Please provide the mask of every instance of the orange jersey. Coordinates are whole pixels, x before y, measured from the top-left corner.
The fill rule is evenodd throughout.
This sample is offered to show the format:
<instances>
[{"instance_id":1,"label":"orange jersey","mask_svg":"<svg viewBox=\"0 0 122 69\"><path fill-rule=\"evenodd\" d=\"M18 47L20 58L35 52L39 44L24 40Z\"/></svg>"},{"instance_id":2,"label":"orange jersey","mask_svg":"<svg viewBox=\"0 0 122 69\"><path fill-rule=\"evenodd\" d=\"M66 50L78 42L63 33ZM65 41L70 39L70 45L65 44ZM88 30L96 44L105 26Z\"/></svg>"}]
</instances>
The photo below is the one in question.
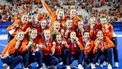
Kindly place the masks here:
<instances>
[{"instance_id":1,"label":"orange jersey","mask_svg":"<svg viewBox=\"0 0 122 69\"><path fill-rule=\"evenodd\" d=\"M25 53L27 50L27 48L26 48L28 44L28 42L27 38L24 38L24 39L19 50L21 54L22 53Z\"/></svg>"},{"instance_id":2,"label":"orange jersey","mask_svg":"<svg viewBox=\"0 0 122 69\"><path fill-rule=\"evenodd\" d=\"M6 53L7 51L9 54L9 55L13 54L18 50L15 48L16 42L17 40L15 38L11 40L3 50L2 53L2 58Z\"/></svg>"},{"instance_id":3,"label":"orange jersey","mask_svg":"<svg viewBox=\"0 0 122 69\"><path fill-rule=\"evenodd\" d=\"M53 24L56 20L57 21L61 24L61 28L63 25L62 24L66 21L68 17L66 16L64 16L64 18L60 20L61 19L57 19L57 14L54 12L56 11L54 11L45 3L44 2L44 6L50 15L51 17L50 26L51 28ZM73 24L77 23L77 22L79 19L78 15L77 17L76 15L73 19Z\"/></svg>"},{"instance_id":4,"label":"orange jersey","mask_svg":"<svg viewBox=\"0 0 122 69\"><path fill-rule=\"evenodd\" d=\"M55 54L57 55L61 55L63 50L63 48L62 44L58 44L57 42L55 49Z\"/></svg>"},{"instance_id":5,"label":"orange jersey","mask_svg":"<svg viewBox=\"0 0 122 69\"><path fill-rule=\"evenodd\" d=\"M27 22L22 26L20 26L21 22L22 21L18 20L16 21L11 25L7 28L8 31L14 29L16 30L11 34L14 36L18 30L26 31L26 30L29 26L29 21L25 21ZM18 23L19 27L13 28L16 24L17 25Z\"/></svg>"},{"instance_id":6,"label":"orange jersey","mask_svg":"<svg viewBox=\"0 0 122 69\"><path fill-rule=\"evenodd\" d=\"M28 43L24 42L27 40L25 39L23 39L23 40L20 45L22 45L17 49L15 48L17 40L14 38L7 44L7 45L2 52L2 56L4 56L6 53L7 52L10 54L8 55L15 54L17 51L22 52L25 50L21 50L21 46L26 47L25 45Z\"/></svg>"},{"instance_id":7,"label":"orange jersey","mask_svg":"<svg viewBox=\"0 0 122 69\"><path fill-rule=\"evenodd\" d=\"M100 23L96 23L96 28L97 30L101 30L102 28L102 24Z\"/></svg>"},{"instance_id":8,"label":"orange jersey","mask_svg":"<svg viewBox=\"0 0 122 69\"><path fill-rule=\"evenodd\" d=\"M18 20L14 20L16 21L11 25L7 27L7 29L8 31L12 29L14 29L12 28L16 25L19 25L21 22L21 20L17 19Z\"/></svg>"},{"instance_id":9,"label":"orange jersey","mask_svg":"<svg viewBox=\"0 0 122 69\"><path fill-rule=\"evenodd\" d=\"M29 25L29 28L34 29L34 28L37 29L37 30L38 35L41 31L40 26L38 25L35 27L31 27L33 26Z\"/></svg>"},{"instance_id":10,"label":"orange jersey","mask_svg":"<svg viewBox=\"0 0 122 69\"><path fill-rule=\"evenodd\" d=\"M89 44L86 46L84 46L84 54L87 55L93 50L94 45L94 41L91 40Z\"/></svg>"},{"instance_id":11,"label":"orange jersey","mask_svg":"<svg viewBox=\"0 0 122 69\"><path fill-rule=\"evenodd\" d=\"M52 40L50 40L46 45L46 41L43 40L43 43L44 47L42 49L44 55L46 55L46 56L51 54L52 52L52 50L50 49L55 48L52 43Z\"/></svg>"},{"instance_id":12,"label":"orange jersey","mask_svg":"<svg viewBox=\"0 0 122 69\"><path fill-rule=\"evenodd\" d=\"M68 45L67 48L70 49L70 53L73 55L77 53L79 49L82 50L85 48L83 46L80 42L81 42L79 38L78 41L76 42L74 43L70 42L72 41L70 40L67 41ZM79 43L80 44L76 43L79 42Z\"/></svg>"},{"instance_id":13,"label":"orange jersey","mask_svg":"<svg viewBox=\"0 0 122 69\"><path fill-rule=\"evenodd\" d=\"M90 30L90 39L95 40L96 38L96 30L92 29L94 30Z\"/></svg>"},{"instance_id":14,"label":"orange jersey","mask_svg":"<svg viewBox=\"0 0 122 69\"><path fill-rule=\"evenodd\" d=\"M27 22L23 25L21 27L20 25L18 29L24 31L25 32L28 27L29 29L29 21L25 21Z\"/></svg>"},{"instance_id":15,"label":"orange jersey","mask_svg":"<svg viewBox=\"0 0 122 69\"><path fill-rule=\"evenodd\" d=\"M105 27L102 27L102 29L104 36L106 36L110 38L111 40L113 37L113 28L112 24L108 24L108 30L107 32Z\"/></svg>"},{"instance_id":16,"label":"orange jersey","mask_svg":"<svg viewBox=\"0 0 122 69\"><path fill-rule=\"evenodd\" d=\"M42 40L41 39L37 37L34 41L35 45L31 47L31 49L29 50L33 51L37 49L37 45L36 47L37 44L42 44Z\"/></svg>"},{"instance_id":17,"label":"orange jersey","mask_svg":"<svg viewBox=\"0 0 122 69\"><path fill-rule=\"evenodd\" d=\"M82 37L80 37L78 38L79 46L80 50L84 50L83 41Z\"/></svg>"},{"instance_id":18,"label":"orange jersey","mask_svg":"<svg viewBox=\"0 0 122 69\"><path fill-rule=\"evenodd\" d=\"M94 46L93 53L95 54L97 50L97 49L98 48L102 50L102 49L104 46L108 49L109 48L113 48L114 47L114 43L106 36L103 38L103 42L102 40L98 45L98 47L96 49ZM99 39L97 37L96 40L94 41L95 47L98 40L99 42Z\"/></svg>"},{"instance_id":19,"label":"orange jersey","mask_svg":"<svg viewBox=\"0 0 122 69\"><path fill-rule=\"evenodd\" d=\"M50 26L52 26L57 17L56 13L45 3L44 4L44 5L46 9L50 15L51 17Z\"/></svg>"},{"instance_id":20,"label":"orange jersey","mask_svg":"<svg viewBox=\"0 0 122 69\"><path fill-rule=\"evenodd\" d=\"M79 18L78 16L74 16L73 19L73 23L77 25L77 20L78 22Z\"/></svg>"},{"instance_id":21,"label":"orange jersey","mask_svg":"<svg viewBox=\"0 0 122 69\"><path fill-rule=\"evenodd\" d=\"M82 37L83 35L83 30L81 30L77 28L76 30L77 34L76 32L77 36L78 37Z\"/></svg>"},{"instance_id":22,"label":"orange jersey","mask_svg":"<svg viewBox=\"0 0 122 69\"><path fill-rule=\"evenodd\" d=\"M37 44L42 44L42 41L39 37L37 40L37 38L33 40L33 44L34 42L33 46L29 46L31 47L29 48L31 52L37 49L37 45L36 47ZM23 41L23 42L20 48L21 53L23 53L27 51L27 47L28 43L29 43L27 39L26 39L24 40Z\"/></svg>"},{"instance_id":23,"label":"orange jersey","mask_svg":"<svg viewBox=\"0 0 122 69\"><path fill-rule=\"evenodd\" d=\"M82 38L80 36L79 40L80 44L79 48L81 49L79 50L84 50L84 54L87 55L91 52L94 46L94 41L92 40L90 40L90 43L86 46L85 47L86 43L85 45L84 42Z\"/></svg>"}]
</instances>

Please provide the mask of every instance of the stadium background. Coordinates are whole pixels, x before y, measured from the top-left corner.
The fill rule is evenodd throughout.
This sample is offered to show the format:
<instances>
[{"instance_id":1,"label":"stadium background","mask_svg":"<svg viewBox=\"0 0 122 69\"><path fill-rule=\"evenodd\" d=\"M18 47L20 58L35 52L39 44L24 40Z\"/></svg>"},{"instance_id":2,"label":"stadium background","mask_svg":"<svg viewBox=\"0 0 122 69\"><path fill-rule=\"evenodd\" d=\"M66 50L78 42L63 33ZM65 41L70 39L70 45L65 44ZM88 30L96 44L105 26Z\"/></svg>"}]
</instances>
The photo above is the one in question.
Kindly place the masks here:
<instances>
[{"instance_id":1,"label":"stadium background","mask_svg":"<svg viewBox=\"0 0 122 69\"><path fill-rule=\"evenodd\" d=\"M117 42L118 42L117 48L118 47L118 53L119 53L119 68L114 68L114 69L122 69L122 46L121 46L122 45L122 22L113 22L113 26L114 26L114 32L115 32L115 36L117 36ZM0 23L0 54L5 46L6 46L7 43L8 43L7 38L8 37L8 31L6 30L6 27L8 27L10 24L12 24L12 22L2 22ZM101 8L96 8L96 9L102 9L103 8L109 9L110 7L107 6L101 7ZM77 61L74 61L72 64L75 66L77 66ZM35 67L36 66L36 63L31 64L33 65L33 68L32 69L37 69ZM107 69L107 67L101 68L101 67L97 67L97 69ZM2 63L0 59L0 69L2 69ZM20 69L20 65L17 66L16 69ZM2 3L0 2L0 4L3 4L4 3L4 0L2 0ZM40 12L41 10L44 10L45 13L45 10L44 9L41 9ZM84 14L88 14L84 12ZM88 67L87 69L89 69ZM59 67L60 67L60 64ZM1 1L1 0L0 0ZM83 12L83 11L82 12ZM75 68L75 67L74 67Z\"/></svg>"}]
</instances>

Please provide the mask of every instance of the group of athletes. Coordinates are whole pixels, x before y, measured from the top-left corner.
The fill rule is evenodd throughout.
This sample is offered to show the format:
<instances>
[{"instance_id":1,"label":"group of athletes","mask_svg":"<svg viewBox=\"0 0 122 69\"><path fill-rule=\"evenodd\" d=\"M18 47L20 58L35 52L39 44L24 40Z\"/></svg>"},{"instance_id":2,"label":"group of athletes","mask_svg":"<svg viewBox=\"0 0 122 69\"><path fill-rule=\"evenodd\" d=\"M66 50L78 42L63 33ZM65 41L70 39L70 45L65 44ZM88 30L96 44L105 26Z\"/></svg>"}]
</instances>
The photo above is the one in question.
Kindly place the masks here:
<instances>
[{"instance_id":1,"label":"group of athletes","mask_svg":"<svg viewBox=\"0 0 122 69\"><path fill-rule=\"evenodd\" d=\"M117 39L114 35L114 31L113 28L112 23L108 22L109 20L104 16L100 17L99 19L95 17L91 16L90 18L86 20L84 18L78 17L80 16L76 14L76 9L74 9L70 10L70 16L65 16L64 11L61 7L59 10L58 8L56 12L51 9L44 1L45 0L40 0L43 5L43 6L47 11L50 15L50 20L44 18L40 20L38 19L40 18L33 15L30 16L26 14L22 14L21 18L14 21L12 25L8 26L7 31L8 29L9 35L9 43L6 45L1 54L1 59L3 63L3 67L6 69L13 69L20 63L24 69L28 69L31 65L31 63L37 62L37 66L39 69L50 68L57 69L57 65L59 64L64 65L66 69L71 69L71 65L74 60L78 60L78 69L83 69L88 66L92 67L90 68L92 69L96 69L97 64L98 65L102 67L106 66L107 64L108 69L112 69L113 63L112 65L113 56L114 58L114 65L115 67L119 67L118 53L117 48Z\"/></svg>"}]
</instances>

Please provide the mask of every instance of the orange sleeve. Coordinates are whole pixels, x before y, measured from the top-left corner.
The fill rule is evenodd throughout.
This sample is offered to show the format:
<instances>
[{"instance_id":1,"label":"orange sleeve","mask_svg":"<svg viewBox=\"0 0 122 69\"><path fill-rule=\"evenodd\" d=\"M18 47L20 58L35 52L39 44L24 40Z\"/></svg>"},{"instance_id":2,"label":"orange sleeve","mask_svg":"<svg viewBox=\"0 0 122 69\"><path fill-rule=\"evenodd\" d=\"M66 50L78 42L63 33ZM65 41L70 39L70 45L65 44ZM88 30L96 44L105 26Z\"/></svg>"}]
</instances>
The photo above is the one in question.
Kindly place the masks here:
<instances>
[{"instance_id":1,"label":"orange sleeve","mask_svg":"<svg viewBox=\"0 0 122 69\"><path fill-rule=\"evenodd\" d=\"M22 30L25 31L26 31L26 30L29 26L29 21L26 21L25 25L23 27L22 25Z\"/></svg>"},{"instance_id":2,"label":"orange sleeve","mask_svg":"<svg viewBox=\"0 0 122 69\"><path fill-rule=\"evenodd\" d=\"M40 44L42 44L42 40L39 38L37 43Z\"/></svg>"},{"instance_id":3,"label":"orange sleeve","mask_svg":"<svg viewBox=\"0 0 122 69\"><path fill-rule=\"evenodd\" d=\"M113 27L112 24L109 24L109 31L113 31Z\"/></svg>"},{"instance_id":4,"label":"orange sleeve","mask_svg":"<svg viewBox=\"0 0 122 69\"><path fill-rule=\"evenodd\" d=\"M42 48L47 51L50 51L50 48L46 47Z\"/></svg>"},{"instance_id":5,"label":"orange sleeve","mask_svg":"<svg viewBox=\"0 0 122 69\"><path fill-rule=\"evenodd\" d=\"M94 46L96 46L95 43L96 43L98 39L97 38L94 42L93 51L93 53L94 55L97 51L96 47Z\"/></svg>"},{"instance_id":6,"label":"orange sleeve","mask_svg":"<svg viewBox=\"0 0 122 69\"><path fill-rule=\"evenodd\" d=\"M26 52L27 48L26 47L28 43L27 39L24 39L22 42L20 49L19 49L21 53Z\"/></svg>"},{"instance_id":7,"label":"orange sleeve","mask_svg":"<svg viewBox=\"0 0 122 69\"><path fill-rule=\"evenodd\" d=\"M110 23L109 25L109 32L106 32L108 37L111 39L113 36L113 27Z\"/></svg>"},{"instance_id":8,"label":"orange sleeve","mask_svg":"<svg viewBox=\"0 0 122 69\"><path fill-rule=\"evenodd\" d=\"M80 50L84 50L84 47L82 43L80 42L82 42L79 38L78 43L78 45L80 49Z\"/></svg>"},{"instance_id":9,"label":"orange sleeve","mask_svg":"<svg viewBox=\"0 0 122 69\"><path fill-rule=\"evenodd\" d=\"M66 46L65 46L68 50L70 48L70 44L71 45L69 40L66 40Z\"/></svg>"},{"instance_id":10,"label":"orange sleeve","mask_svg":"<svg viewBox=\"0 0 122 69\"><path fill-rule=\"evenodd\" d=\"M92 39L94 37L93 33L94 33L93 29L91 32L90 30L90 38Z\"/></svg>"},{"instance_id":11,"label":"orange sleeve","mask_svg":"<svg viewBox=\"0 0 122 69\"><path fill-rule=\"evenodd\" d=\"M8 50L9 55L10 54L12 54L16 51L15 47L16 43L15 38L11 40L7 45L2 52L2 55L3 57Z\"/></svg>"},{"instance_id":12,"label":"orange sleeve","mask_svg":"<svg viewBox=\"0 0 122 69\"><path fill-rule=\"evenodd\" d=\"M14 25L13 24L9 26L8 26L6 30L9 30L7 31L11 30Z\"/></svg>"},{"instance_id":13,"label":"orange sleeve","mask_svg":"<svg viewBox=\"0 0 122 69\"><path fill-rule=\"evenodd\" d=\"M90 39L94 40L95 38L96 40L96 31L94 30L90 30Z\"/></svg>"},{"instance_id":14,"label":"orange sleeve","mask_svg":"<svg viewBox=\"0 0 122 69\"><path fill-rule=\"evenodd\" d=\"M1 54L3 57L9 48L9 45L11 44L8 44L3 50Z\"/></svg>"},{"instance_id":15,"label":"orange sleeve","mask_svg":"<svg viewBox=\"0 0 122 69\"><path fill-rule=\"evenodd\" d=\"M51 48L55 49L55 45L54 47L53 43Z\"/></svg>"},{"instance_id":16,"label":"orange sleeve","mask_svg":"<svg viewBox=\"0 0 122 69\"><path fill-rule=\"evenodd\" d=\"M12 46L14 47L10 47L8 52L9 52L10 55L16 52L17 50L15 47L16 43L15 45Z\"/></svg>"},{"instance_id":17,"label":"orange sleeve","mask_svg":"<svg viewBox=\"0 0 122 69\"><path fill-rule=\"evenodd\" d=\"M19 19L17 20L11 25L7 27L7 30L11 30L16 24L20 24L20 20Z\"/></svg>"},{"instance_id":18,"label":"orange sleeve","mask_svg":"<svg viewBox=\"0 0 122 69\"><path fill-rule=\"evenodd\" d=\"M16 39L14 38L11 44L12 45L8 45L10 46L8 50L8 51L10 55L16 52L18 50L15 48L16 44Z\"/></svg>"},{"instance_id":19,"label":"orange sleeve","mask_svg":"<svg viewBox=\"0 0 122 69\"><path fill-rule=\"evenodd\" d=\"M76 15L73 19L73 22L76 26L79 19L78 15L77 17Z\"/></svg>"},{"instance_id":20,"label":"orange sleeve","mask_svg":"<svg viewBox=\"0 0 122 69\"><path fill-rule=\"evenodd\" d=\"M94 42L92 41L90 41L90 43L87 47L89 48L85 50L84 49L84 54L87 55L90 53L93 48Z\"/></svg>"},{"instance_id":21,"label":"orange sleeve","mask_svg":"<svg viewBox=\"0 0 122 69\"><path fill-rule=\"evenodd\" d=\"M44 5L49 14L50 14L51 18L50 27L51 27L56 19L56 17L57 17L55 12L45 3L44 4Z\"/></svg>"},{"instance_id":22,"label":"orange sleeve","mask_svg":"<svg viewBox=\"0 0 122 69\"><path fill-rule=\"evenodd\" d=\"M109 37L111 39L113 36L113 27L110 23L108 29L109 29L108 33L103 27L102 30L105 36Z\"/></svg>"},{"instance_id":23,"label":"orange sleeve","mask_svg":"<svg viewBox=\"0 0 122 69\"><path fill-rule=\"evenodd\" d=\"M51 36L53 34L52 27L51 26L49 28Z\"/></svg>"},{"instance_id":24,"label":"orange sleeve","mask_svg":"<svg viewBox=\"0 0 122 69\"><path fill-rule=\"evenodd\" d=\"M111 48L115 47L114 43L107 37L106 38L106 44L107 48Z\"/></svg>"},{"instance_id":25,"label":"orange sleeve","mask_svg":"<svg viewBox=\"0 0 122 69\"><path fill-rule=\"evenodd\" d=\"M69 49L71 47L68 45L66 45L66 48Z\"/></svg>"},{"instance_id":26,"label":"orange sleeve","mask_svg":"<svg viewBox=\"0 0 122 69\"><path fill-rule=\"evenodd\" d=\"M84 50L84 48L82 44L81 45L81 42L79 46L80 50Z\"/></svg>"}]
</instances>

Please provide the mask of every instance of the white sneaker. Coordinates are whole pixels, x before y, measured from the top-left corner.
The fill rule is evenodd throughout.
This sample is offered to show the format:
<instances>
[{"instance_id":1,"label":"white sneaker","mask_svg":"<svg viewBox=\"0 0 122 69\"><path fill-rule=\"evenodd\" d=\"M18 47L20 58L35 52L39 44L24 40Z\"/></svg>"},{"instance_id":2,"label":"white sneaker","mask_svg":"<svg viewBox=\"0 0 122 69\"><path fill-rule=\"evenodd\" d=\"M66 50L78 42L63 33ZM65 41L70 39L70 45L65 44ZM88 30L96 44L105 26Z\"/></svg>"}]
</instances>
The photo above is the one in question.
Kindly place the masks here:
<instances>
[{"instance_id":1,"label":"white sneaker","mask_svg":"<svg viewBox=\"0 0 122 69\"><path fill-rule=\"evenodd\" d=\"M27 67L25 68L23 69L30 69Z\"/></svg>"},{"instance_id":2,"label":"white sneaker","mask_svg":"<svg viewBox=\"0 0 122 69\"><path fill-rule=\"evenodd\" d=\"M2 65L3 69L7 69L8 65L5 63Z\"/></svg>"},{"instance_id":3,"label":"white sneaker","mask_svg":"<svg viewBox=\"0 0 122 69\"><path fill-rule=\"evenodd\" d=\"M114 62L114 65L115 67L119 67L119 63L118 62Z\"/></svg>"},{"instance_id":4,"label":"white sneaker","mask_svg":"<svg viewBox=\"0 0 122 69\"><path fill-rule=\"evenodd\" d=\"M104 61L103 64L103 66L107 66L108 64L108 62Z\"/></svg>"},{"instance_id":5,"label":"white sneaker","mask_svg":"<svg viewBox=\"0 0 122 69\"><path fill-rule=\"evenodd\" d=\"M91 63L87 64L86 63L86 67L90 67L91 65Z\"/></svg>"},{"instance_id":6,"label":"white sneaker","mask_svg":"<svg viewBox=\"0 0 122 69\"><path fill-rule=\"evenodd\" d=\"M10 69L10 66L8 66L7 69Z\"/></svg>"},{"instance_id":7,"label":"white sneaker","mask_svg":"<svg viewBox=\"0 0 122 69\"><path fill-rule=\"evenodd\" d=\"M57 66L53 66L54 69L57 69Z\"/></svg>"},{"instance_id":8,"label":"white sneaker","mask_svg":"<svg viewBox=\"0 0 122 69\"><path fill-rule=\"evenodd\" d=\"M24 66L21 62L20 64L20 68L23 69L24 69Z\"/></svg>"},{"instance_id":9,"label":"white sneaker","mask_svg":"<svg viewBox=\"0 0 122 69\"><path fill-rule=\"evenodd\" d=\"M67 64L66 69L70 69L72 68L68 65Z\"/></svg>"},{"instance_id":10,"label":"white sneaker","mask_svg":"<svg viewBox=\"0 0 122 69\"><path fill-rule=\"evenodd\" d=\"M45 69L47 69L45 64L44 62L42 68Z\"/></svg>"},{"instance_id":11,"label":"white sneaker","mask_svg":"<svg viewBox=\"0 0 122 69\"><path fill-rule=\"evenodd\" d=\"M103 63L99 65L101 66L99 67L103 67Z\"/></svg>"},{"instance_id":12,"label":"white sneaker","mask_svg":"<svg viewBox=\"0 0 122 69\"><path fill-rule=\"evenodd\" d=\"M37 67L39 67L38 63L36 66Z\"/></svg>"},{"instance_id":13,"label":"white sneaker","mask_svg":"<svg viewBox=\"0 0 122 69\"><path fill-rule=\"evenodd\" d=\"M95 63L96 66L100 66L99 65L98 61L97 63Z\"/></svg>"},{"instance_id":14,"label":"white sneaker","mask_svg":"<svg viewBox=\"0 0 122 69\"><path fill-rule=\"evenodd\" d=\"M61 65L63 65L63 62L58 63Z\"/></svg>"},{"instance_id":15,"label":"white sneaker","mask_svg":"<svg viewBox=\"0 0 122 69\"><path fill-rule=\"evenodd\" d=\"M96 69L95 64L91 63L91 69Z\"/></svg>"},{"instance_id":16,"label":"white sneaker","mask_svg":"<svg viewBox=\"0 0 122 69\"><path fill-rule=\"evenodd\" d=\"M82 65L80 63L78 66L78 69L84 69Z\"/></svg>"},{"instance_id":17,"label":"white sneaker","mask_svg":"<svg viewBox=\"0 0 122 69\"><path fill-rule=\"evenodd\" d=\"M108 69L112 69L112 68L111 64L108 64Z\"/></svg>"}]
</instances>

